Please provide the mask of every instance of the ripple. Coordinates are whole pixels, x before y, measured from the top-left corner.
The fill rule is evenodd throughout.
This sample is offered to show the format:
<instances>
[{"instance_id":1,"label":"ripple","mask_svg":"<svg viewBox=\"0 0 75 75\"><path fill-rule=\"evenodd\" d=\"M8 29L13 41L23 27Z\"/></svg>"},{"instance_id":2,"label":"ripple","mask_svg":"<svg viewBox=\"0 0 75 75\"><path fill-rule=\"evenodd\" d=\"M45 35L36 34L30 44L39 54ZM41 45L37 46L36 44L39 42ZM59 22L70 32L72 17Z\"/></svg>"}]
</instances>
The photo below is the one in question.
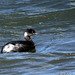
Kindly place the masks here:
<instances>
[{"instance_id":1,"label":"ripple","mask_svg":"<svg viewBox=\"0 0 75 75\"><path fill-rule=\"evenodd\" d=\"M64 0L59 1L59 0L54 1L54 0L34 0L36 1L30 0L11 0L13 1L5 0L7 1L4 0L0 1L0 38L0 50L4 44L10 41L17 40L24 40L23 35L23 34L27 28L32 28L36 30L36 32L40 33L39 35L33 36L32 37L33 40L35 44L36 48L36 52L34 53L8 53L0 54L0 74L15 75L17 74L22 75L35 75L33 74L39 75L43 74L44 75L56 75L54 74L59 75L75 75L75 64L74 66L75 60L75 23L75 13L74 0L62 1Z\"/></svg>"}]
</instances>

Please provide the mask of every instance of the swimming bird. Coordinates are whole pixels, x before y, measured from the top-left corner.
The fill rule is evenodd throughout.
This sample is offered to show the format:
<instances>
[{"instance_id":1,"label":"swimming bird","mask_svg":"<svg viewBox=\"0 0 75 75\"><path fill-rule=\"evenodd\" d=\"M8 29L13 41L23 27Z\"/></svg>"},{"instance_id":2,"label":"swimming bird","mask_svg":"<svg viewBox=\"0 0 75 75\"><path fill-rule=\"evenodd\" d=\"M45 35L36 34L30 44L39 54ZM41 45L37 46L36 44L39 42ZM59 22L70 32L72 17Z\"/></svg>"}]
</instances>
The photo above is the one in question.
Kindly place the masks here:
<instances>
[{"instance_id":1,"label":"swimming bird","mask_svg":"<svg viewBox=\"0 0 75 75\"><path fill-rule=\"evenodd\" d=\"M27 29L24 34L24 39L25 37L26 41L19 41L21 40L17 41L12 41L5 44L2 48L1 53L5 53L14 52L31 52L34 48L35 50L35 46L34 43L31 38L30 36L38 33L34 32L36 31L32 29Z\"/></svg>"}]
</instances>

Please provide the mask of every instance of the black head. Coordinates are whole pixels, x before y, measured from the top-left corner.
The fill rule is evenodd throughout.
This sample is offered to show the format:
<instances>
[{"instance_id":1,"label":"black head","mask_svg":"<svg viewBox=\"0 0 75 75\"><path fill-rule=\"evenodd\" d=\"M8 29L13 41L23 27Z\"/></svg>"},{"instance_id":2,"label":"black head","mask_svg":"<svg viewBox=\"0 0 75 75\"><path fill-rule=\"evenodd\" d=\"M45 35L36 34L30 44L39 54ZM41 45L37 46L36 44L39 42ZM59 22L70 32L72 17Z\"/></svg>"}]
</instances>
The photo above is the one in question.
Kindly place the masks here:
<instances>
[{"instance_id":1,"label":"black head","mask_svg":"<svg viewBox=\"0 0 75 75\"><path fill-rule=\"evenodd\" d=\"M35 32L35 30L31 29L27 29L26 32L30 34L34 34Z\"/></svg>"},{"instance_id":2,"label":"black head","mask_svg":"<svg viewBox=\"0 0 75 75\"><path fill-rule=\"evenodd\" d=\"M31 29L27 29L25 33L24 34L24 38L28 41L32 41L30 37L30 36L34 34L35 35L39 33L35 33L35 30Z\"/></svg>"}]
</instances>

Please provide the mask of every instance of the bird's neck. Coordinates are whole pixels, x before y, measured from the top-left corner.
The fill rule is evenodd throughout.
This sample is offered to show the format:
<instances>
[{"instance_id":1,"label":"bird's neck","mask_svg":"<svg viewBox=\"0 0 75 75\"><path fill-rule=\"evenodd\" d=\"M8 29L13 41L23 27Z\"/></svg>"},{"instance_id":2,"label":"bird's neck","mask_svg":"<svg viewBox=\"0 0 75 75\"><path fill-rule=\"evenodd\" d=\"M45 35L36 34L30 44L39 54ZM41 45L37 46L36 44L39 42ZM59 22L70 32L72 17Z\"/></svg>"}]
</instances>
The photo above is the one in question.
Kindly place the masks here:
<instances>
[{"instance_id":1,"label":"bird's neck","mask_svg":"<svg viewBox=\"0 0 75 75\"><path fill-rule=\"evenodd\" d=\"M25 37L26 41L31 41L33 40L29 37L31 36L27 36Z\"/></svg>"},{"instance_id":2,"label":"bird's neck","mask_svg":"<svg viewBox=\"0 0 75 75\"><path fill-rule=\"evenodd\" d=\"M24 34L24 39L25 37L26 41L30 41L33 42L31 38L26 31Z\"/></svg>"}]
</instances>

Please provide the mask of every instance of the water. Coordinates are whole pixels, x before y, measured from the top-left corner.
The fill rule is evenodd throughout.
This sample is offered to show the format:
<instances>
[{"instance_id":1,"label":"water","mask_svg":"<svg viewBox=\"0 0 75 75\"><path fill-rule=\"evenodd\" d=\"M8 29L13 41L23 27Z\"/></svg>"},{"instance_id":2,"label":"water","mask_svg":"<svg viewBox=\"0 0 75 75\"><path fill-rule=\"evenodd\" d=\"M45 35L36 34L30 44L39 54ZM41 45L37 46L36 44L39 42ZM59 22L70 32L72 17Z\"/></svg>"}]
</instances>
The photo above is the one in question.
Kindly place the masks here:
<instances>
[{"instance_id":1,"label":"water","mask_svg":"<svg viewBox=\"0 0 75 75\"><path fill-rule=\"evenodd\" d=\"M10 41L17 40L24 40L23 35L24 31L28 28L32 28L36 30L36 32L41 33L38 35L32 36L32 38L35 44L36 48L36 52L34 53L14 53L10 53L0 54L0 75L75 75L75 0L0 0L0 51L4 44Z\"/></svg>"}]
</instances>

